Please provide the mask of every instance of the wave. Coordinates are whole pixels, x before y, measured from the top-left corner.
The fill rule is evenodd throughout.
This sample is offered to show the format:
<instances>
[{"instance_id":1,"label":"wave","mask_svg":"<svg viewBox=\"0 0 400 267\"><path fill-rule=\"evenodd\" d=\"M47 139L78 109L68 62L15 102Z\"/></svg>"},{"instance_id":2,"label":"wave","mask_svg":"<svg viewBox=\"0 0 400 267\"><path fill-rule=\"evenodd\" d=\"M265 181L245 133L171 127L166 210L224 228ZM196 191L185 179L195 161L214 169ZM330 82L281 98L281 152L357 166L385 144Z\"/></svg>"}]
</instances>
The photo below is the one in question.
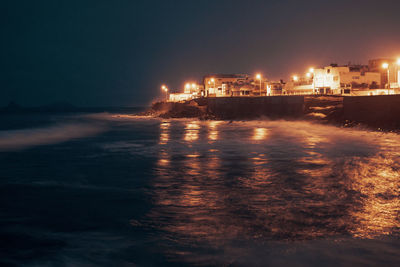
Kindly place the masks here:
<instances>
[{"instance_id":1,"label":"wave","mask_svg":"<svg viewBox=\"0 0 400 267\"><path fill-rule=\"evenodd\" d=\"M80 124L65 124L52 126L44 128L39 128L15 130L0 131L0 151L12 151L24 149L36 146L54 144L64 142L73 139L96 135L97 134L105 130L103 126L78 123Z\"/></svg>"}]
</instances>

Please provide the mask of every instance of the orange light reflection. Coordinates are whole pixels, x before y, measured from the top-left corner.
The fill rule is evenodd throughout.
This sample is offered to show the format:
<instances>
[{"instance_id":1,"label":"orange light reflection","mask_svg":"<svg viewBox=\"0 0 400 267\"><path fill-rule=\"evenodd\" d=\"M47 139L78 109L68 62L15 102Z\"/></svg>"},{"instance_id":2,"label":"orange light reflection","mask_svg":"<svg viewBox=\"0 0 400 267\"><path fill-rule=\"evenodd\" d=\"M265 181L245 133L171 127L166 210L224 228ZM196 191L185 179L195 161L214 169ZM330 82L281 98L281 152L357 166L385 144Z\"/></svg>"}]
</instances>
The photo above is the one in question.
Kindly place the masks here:
<instances>
[{"instance_id":1,"label":"orange light reflection","mask_svg":"<svg viewBox=\"0 0 400 267\"><path fill-rule=\"evenodd\" d=\"M189 122L186 124L185 131L184 140L188 142L196 141L199 137L199 134L200 126L198 121L191 121L193 122Z\"/></svg>"},{"instance_id":2,"label":"orange light reflection","mask_svg":"<svg viewBox=\"0 0 400 267\"><path fill-rule=\"evenodd\" d=\"M265 139L267 135L267 129L265 128L255 128L254 130L254 134L252 138L253 140L258 141Z\"/></svg>"}]
</instances>

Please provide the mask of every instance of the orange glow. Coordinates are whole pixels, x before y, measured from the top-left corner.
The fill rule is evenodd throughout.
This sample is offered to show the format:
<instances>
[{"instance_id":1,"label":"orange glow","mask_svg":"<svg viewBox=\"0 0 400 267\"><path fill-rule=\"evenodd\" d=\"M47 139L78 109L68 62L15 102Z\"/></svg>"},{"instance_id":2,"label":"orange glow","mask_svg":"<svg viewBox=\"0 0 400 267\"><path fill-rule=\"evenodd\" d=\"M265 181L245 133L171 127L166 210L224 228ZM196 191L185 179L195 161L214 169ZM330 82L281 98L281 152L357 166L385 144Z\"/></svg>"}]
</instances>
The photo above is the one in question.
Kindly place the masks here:
<instances>
[{"instance_id":1,"label":"orange glow","mask_svg":"<svg viewBox=\"0 0 400 267\"><path fill-rule=\"evenodd\" d=\"M400 58L398 58L397 61L397 65L400 66Z\"/></svg>"},{"instance_id":2,"label":"orange glow","mask_svg":"<svg viewBox=\"0 0 400 267\"><path fill-rule=\"evenodd\" d=\"M254 130L254 134L252 138L253 140L257 141L265 139L267 135L267 129L265 128L255 128Z\"/></svg>"},{"instance_id":3,"label":"orange glow","mask_svg":"<svg viewBox=\"0 0 400 267\"><path fill-rule=\"evenodd\" d=\"M294 75L293 77L293 81L298 81L298 76Z\"/></svg>"},{"instance_id":4,"label":"orange glow","mask_svg":"<svg viewBox=\"0 0 400 267\"><path fill-rule=\"evenodd\" d=\"M190 83L186 83L185 86L186 89L190 89Z\"/></svg>"},{"instance_id":5,"label":"orange glow","mask_svg":"<svg viewBox=\"0 0 400 267\"><path fill-rule=\"evenodd\" d=\"M309 79L311 77L311 73L306 73L306 75Z\"/></svg>"},{"instance_id":6,"label":"orange glow","mask_svg":"<svg viewBox=\"0 0 400 267\"><path fill-rule=\"evenodd\" d=\"M383 69L388 69L389 65L388 63L383 63L382 66Z\"/></svg>"},{"instance_id":7,"label":"orange glow","mask_svg":"<svg viewBox=\"0 0 400 267\"><path fill-rule=\"evenodd\" d=\"M213 78L211 78L211 82L214 83L215 81L215 79Z\"/></svg>"},{"instance_id":8,"label":"orange glow","mask_svg":"<svg viewBox=\"0 0 400 267\"><path fill-rule=\"evenodd\" d=\"M400 177L399 172L390 167L397 164L391 160L384 158L373 158L366 162L358 162L357 166L348 166L347 172L354 177L351 185L353 189L358 191L368 197L363 198L363 208L353 211L352 215L358 222L352 230L353 236L367 238L372 238L384 234L391 234L393 230L399 227L398 214L398 208L400 204L400 200L395 197L385 198L381 196L393 196L397 194L396 190Z\"/></svg>"},{"instance_id":9,"label":"orange glow","mask_svg":"<svg viewBox=\"0 0 400 267\"><path fill-rule=\"evenodd\" d=\"M191 85L194 90L196 88L196 84L195 83L191 83L193 84Z\"/></svg>"},{"instance_id":10,"label":"orange glow","mask_svg":"<svg viewBox=\"0 0 400 267\"><path fill-rule=\"evenodd\" d=\"M309 73L314 73L314 68L311 67L309 70Z\"/></svg>"},{"instance_id":11,"label":"orange glow","mask_svg":"<svg viewBox=\"0 0 400 267\"><path fill-rule=\"evenodd\" d=\"M394 134L373 133L349 129L339 129L329 126L297 122L270 122L244 123L234 128L225 123L184 121L185 133L198 131L199 139L218 127L220 142L197 145L187 143L182 146L162 146L158 153L157 176L150 182L155 191L152 200L156 206L147 213L148 218L158 223L153 225L166 238L180 236L185 238L181 244L204 244L208 246L219 247L239 238L248 240L284 237L286 242L314 240L358 237L386 239L385 235L396 235L400 226L398 188L400 180L399 137ZM192 264L193 254L184 249L170 249L169 255L180 258ZM244 207L250 211L246 216L236 215ZM229 172L235 176L235 186L225 182L232 177ZM232 164L232 155L240 161L240 167ZM239 256L240 250L223 247ZM253 141L252 133L257 140L262 135L267 141ZM354 151L352 143L364 149ZM176 128L172 121L169 129ZM293 149L301 153L292 153ZM366 154L364 148L371 153ZM287 164L289 160L295 164ZM282 182L289 177L288 182Z\"/></svg>"},{"instance_id":12,"label":"orange glow","mask_svg":"<svg viewBox=\"0 0 400 267\"><path fill-rule=\"evenodd\" d=\"M160 137L159 144L163 145L168 143L169 139L169 131L170 123L168 122L162 122L164 123L160 124Z\"/></svg>"},{"instance_id":13,"label":"orange glow","mask_svg":"<svg viewBox=\"0 0 400 267\"><path fill-rule=\"evenodd\" d=\"M257 73L259 74L256 74L256 79L260 80L261 78L261 74Z\"/></svg>"},{"instance_id":14,"label":"orange glow","mask_svg":"<svg viewBox=\"0 0 400 267\"><path fill-rule=\"evenodd\" d=\"M209 140L214 141L218 140L218 137L219 133L217 129L218 124L220 124L220 121L210 121L209 124L209 132L208 136Z\"/></svg>"},{"instance_id":15,"label":"orange glow","mask_svg":"<svg viewBox=\"0 0 400 267\"><path fill-rule=\"evenodd\" d=\"M184 140L189 142L197 140L199 137L199 133L200 127L199 122L195 121L191 121L193 122L189 122L186 124L185 131Z\"/></svg>"},{"instance_id":16,"label":"orange glow","mask_svg":"<svg viewBox=\"0 0 400 267\"><path fill-rule=\"evenodd\" d=\"M168 91L168 88L164 85L162 85L161 87L161 91L162 90L166 92Z\"/></svg>"}]
</instances>

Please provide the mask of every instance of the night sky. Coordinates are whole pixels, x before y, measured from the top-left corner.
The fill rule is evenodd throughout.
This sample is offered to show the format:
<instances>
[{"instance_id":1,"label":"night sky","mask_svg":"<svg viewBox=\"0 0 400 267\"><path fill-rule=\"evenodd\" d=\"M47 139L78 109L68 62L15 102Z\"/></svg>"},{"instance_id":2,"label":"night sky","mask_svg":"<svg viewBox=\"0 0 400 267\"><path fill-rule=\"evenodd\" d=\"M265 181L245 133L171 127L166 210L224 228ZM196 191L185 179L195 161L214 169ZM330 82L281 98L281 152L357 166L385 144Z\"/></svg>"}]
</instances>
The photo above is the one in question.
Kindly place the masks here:
<instances>
[{"instance_id":1,"label":"night sky","mask_svg":"<svg viewBox=\"0 0 400 267\"><path fill-rule=\"evenodd\" d=\"M244 1L170 1L83 1L53 1L15 1L2 1L0 12L1 47L0 66L0 106L12 101L25 105L40 105L61 101L83 106L145 106L160 94L160 85L164 83L178 91L186 80L200 80L201 76L208 73L249 73L262 72L264 76L273 79L286 78L295 73L301 74L310 66L318 67L331 63L367 63L367 59L379 57L396 57L400 55L400 1L367 0L345 1L338 0L334 1Z\"/></svg>"}]
</instances>

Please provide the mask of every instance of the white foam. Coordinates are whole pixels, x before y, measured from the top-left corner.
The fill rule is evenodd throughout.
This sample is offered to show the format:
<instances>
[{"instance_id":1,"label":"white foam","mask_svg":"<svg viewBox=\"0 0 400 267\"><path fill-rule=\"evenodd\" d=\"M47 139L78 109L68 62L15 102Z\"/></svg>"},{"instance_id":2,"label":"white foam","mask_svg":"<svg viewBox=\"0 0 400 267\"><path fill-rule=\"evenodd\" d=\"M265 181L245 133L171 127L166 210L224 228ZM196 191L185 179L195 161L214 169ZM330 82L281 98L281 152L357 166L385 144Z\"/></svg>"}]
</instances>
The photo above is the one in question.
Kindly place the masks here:
<instances>
[{"instance_id":1,"label":"white foam","mask_svg":"<svg viewBox=\"0 0 400 267\"><path fill-rule=\"evenodd\" d=\"M64 142L72 139L95 135L104 130L105 128L97 125L81 124L63 124L61 125L57 125L44 128L39 128L15 130L0 131L0 151L13 151L41 145L46 145Z\"/></svg>"}]
</instances>

